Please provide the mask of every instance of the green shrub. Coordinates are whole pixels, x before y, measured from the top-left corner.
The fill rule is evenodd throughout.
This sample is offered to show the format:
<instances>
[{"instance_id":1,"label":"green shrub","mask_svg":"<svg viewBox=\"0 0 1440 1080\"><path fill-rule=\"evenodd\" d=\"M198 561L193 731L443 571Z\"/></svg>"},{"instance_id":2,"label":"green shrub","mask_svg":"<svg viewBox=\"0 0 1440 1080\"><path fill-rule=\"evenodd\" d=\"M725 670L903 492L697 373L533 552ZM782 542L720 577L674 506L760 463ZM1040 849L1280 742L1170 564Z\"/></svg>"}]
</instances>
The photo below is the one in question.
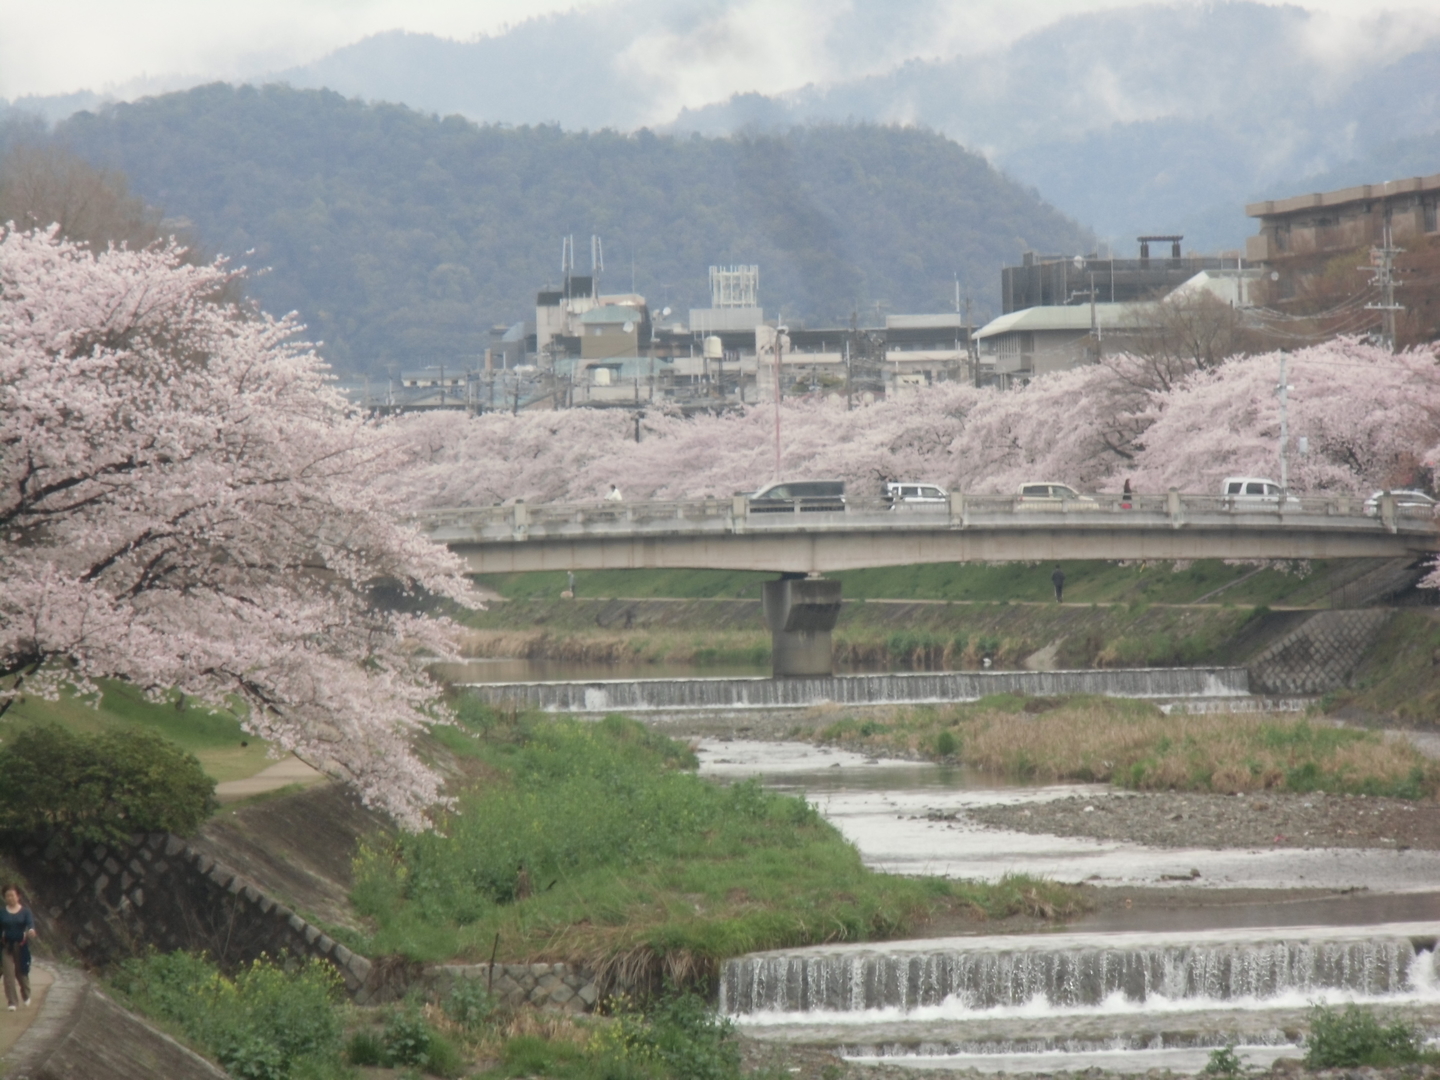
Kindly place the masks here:
<instances>
[{"instance_id":1,"label":"green shrub","mask_svg":"<svg viewBox=\"0 0 1440 1080\"><path fill-rule=\"evenodd\" d=\"M956 754L959 747L958 741L953 733L947 729L940 731L936 738L936 751L937 757L944 758L952 757Z\"/></svg>"},{"instance_id":2,"label":"green shrub","mask_svg":"<svg viewBox=\"0 0 1440 1080\"><path fill-rule=\"evenodd\" d=\"M407 1008L393 1014L385 1026L383 1037L384 1063L389 1066L422 1065L427 1060L434 1033L417 1009Z\"/></svg>"},{"instance_id":3,"label":"green shrub","mask_svg":"<svg viewBox=\"0 0 1440 1080\"><path fill-rule=\"evenodd\" d=\"M494 1013L497 1003L495 998L478 979L458 979L443 1004L443 1009L448 1019L465 1029L473 1031L487 1022Z\"/></svg>"},{"instance_id":4,"label":"green shrub","mask_svg":"<svg viewBox=\"0 0 1440 1080\"><path fill-rule=\"evenodd\" d=\"M122 962L112 981L140 1012L171 1022L242 1080L284 1080L302 1066L309 1075L324 1075L337 1067L341 1036L340 977L327 962L312 960L290 971L264 957L240 969L233 978L225 977L207 957L180 952L151 954Z\"/></svg>"},{"instance_id":5,"label":"green shrub","mask_svg":"<svg viewBox=\"0 0 1440 1080\"><path fill-rule=\"evenodd\" d=\"M92 734L77 734L52 723L23 727L0 751L0 773L6 780L0 787L0 831L27 834L54 832L83 841L116 840L137 832L170 832L191 835L215 808L214 785L194 756L151 731L119 729Z\"/></svg>"},{"instance_id":6,"label":"green shrub","mask_svg":"<svg viewBox=\"0 0 1440 1080\"><path fill-rule=\"evenodd\" d=\"M1306 1042L1305 1066L1312 1069L1369 1066L1383 1067L1416 1062L1424 1057L1421 1034L1415 1025L1399 1020L1383 1026L1371 1011L1350 1003L1341 1011L1318 1005L1310 1013L1310 1032Z\"/></svg>"},{"instance_id":7,"label":"green shrub","mask_svg":"<svg viewBox=\"0 0 1440 1080\"><path fill-rule=\"evenodd\" d=\"M1246 1069L1243 1059L1236 1053L1233 1044L1212 1050L1205 1065L1201 1071L1201 1075L1229 1080L1243 1075Z\"/></svg>"},{"instance_id":8,"label":"green shrub","mask_svg":"<svg viewBox=\"0 0 1440 1080\"><path fill-rule=\"evenodd\" d=\"M367 1028L355 1032L346 1044L345 1055L349 1063L356 1066L381 1066L384 1062L384 1045L380 1034Z\"/></svg>"}]
</instances>

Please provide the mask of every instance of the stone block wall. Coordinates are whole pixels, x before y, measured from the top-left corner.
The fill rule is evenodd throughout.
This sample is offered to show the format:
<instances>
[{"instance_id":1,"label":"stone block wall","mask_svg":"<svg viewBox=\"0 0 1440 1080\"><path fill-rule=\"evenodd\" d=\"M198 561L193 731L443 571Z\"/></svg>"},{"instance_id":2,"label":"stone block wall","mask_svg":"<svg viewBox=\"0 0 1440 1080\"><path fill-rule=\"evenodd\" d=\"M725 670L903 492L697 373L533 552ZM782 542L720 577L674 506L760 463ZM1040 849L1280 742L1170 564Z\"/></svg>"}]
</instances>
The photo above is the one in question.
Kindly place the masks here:
<instances>
[{"instance_id":1,"label":"stone block wall","mask_svg":"<svg viewBox=\"0 0 1440 1080\"><path fill-rule=\"evenodd\" d=\"M1322 694L1346 686L1364 655L1394 613L1386 609L1356 609L1318 612L1256 657L1249 666L1251 692L1276 695L1298 694L1307 695Z\"/></svg>"},{"instance_id":2,"label":"stone block wall","mask_svg":"<svg viewBox=\"0 0 1440 1080\"><path fill-rule=\"evenodd\" d=\"M489 964L461 965L437 965L427 970L426 986L443 999L459 981L468 980L480 981L504 1003L512 1007L528 1005L577 1013L592 1011L599 996L599 989L593 973L584 968L562 963L541 963L527 964L497 963L493 967Z\"/></svg>"},{"instance_id":3,"label":"stone block wall","mask_svg":"<svg viewBox=\"0 0 1440 1080\"><path fill-rule=\"evenodd\" d=\"M232 869L170 834L136 835L124 842L70 846L29 844L16 853L35 891L32 903L66 933L75 949L91 963L102 964L128 956L147 946L204 951L225 965L256 959L262 954L325 959L338 969L352 998L360 1003L377 998L386 988L373 983L371 961L338 943Z\"/></svg>"}]
</instances>

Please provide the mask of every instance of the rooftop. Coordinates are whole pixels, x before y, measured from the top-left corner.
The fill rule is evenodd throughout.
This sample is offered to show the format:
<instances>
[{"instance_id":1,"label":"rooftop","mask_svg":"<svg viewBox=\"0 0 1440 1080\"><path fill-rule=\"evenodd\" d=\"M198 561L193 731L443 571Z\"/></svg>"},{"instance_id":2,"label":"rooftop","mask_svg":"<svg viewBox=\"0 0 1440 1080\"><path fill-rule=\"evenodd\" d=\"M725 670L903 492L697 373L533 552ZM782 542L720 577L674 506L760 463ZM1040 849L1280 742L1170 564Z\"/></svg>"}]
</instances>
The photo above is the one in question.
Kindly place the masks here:
<instances>
[{"instance_id":1,"label":"rooftop","mask_svg":"<svg viewBox=\"0 0 1440 1080\"><path fill-rule=\"evenodd\" d=\"M978 340L1009 332L1066 331L1089 331L1091 324L1091 306L1087 304L1033 307L1001 315L974 333ZM1123 325L1148 305L1136 303L1096 303L1094 307L1096 321L1102 329L1112 329Z\"/></svg>"},{"instance_id":2,"label":"rooftop","mask_svg":"<svg viewBox=\"0 0 1440 1080\"><path fill-rule=\"evenodd\" d=\"M1252 217L1261 217L1318 208L1331 207L1361 201L1419 192L1440 191L1440 173L1424 177L1416 177L1375 184L1361 185L1324 193L1314 193L1277 200L1270 200L1246 205L1246 215Z\"/></svg>"}]
</instances>

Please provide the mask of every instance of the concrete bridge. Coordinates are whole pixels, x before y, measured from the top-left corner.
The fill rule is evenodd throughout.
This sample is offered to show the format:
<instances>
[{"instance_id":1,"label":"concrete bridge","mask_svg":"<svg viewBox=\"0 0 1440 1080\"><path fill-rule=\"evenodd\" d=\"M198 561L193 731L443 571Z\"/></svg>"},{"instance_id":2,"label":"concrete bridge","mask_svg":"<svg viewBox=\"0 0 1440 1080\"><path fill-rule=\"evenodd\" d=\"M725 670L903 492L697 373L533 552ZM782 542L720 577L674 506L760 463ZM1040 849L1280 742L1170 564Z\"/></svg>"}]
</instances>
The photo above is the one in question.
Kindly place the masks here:
<instances>
[{"instance_id":1,"label":"concrete bridge","mask_svg":"<svg viewBox=\"0 0 1440 1080\"><path fill-rule=\"evenodd\" d=\"M782 502L779 512L743 497L669 502L546 504L430 511L416 519L433 540L448 544L476 574L591 569L696 568L774 571L784 576L764 590L766 615L774 636L776 675L822 674L831 671L830 634L839 611L840 583L821 578L825 572L890 565L980 561L1417 558L1440 550L1440 533L1430 509L1399 506L1388 495L1368 514L1358 498L1288 498L1278 501L1183 494L1174 490L1155 496L1100 495L1070 500L952 494L946 502L915 504L850 498L843 512Z\"/></svg>"}]
</instances>

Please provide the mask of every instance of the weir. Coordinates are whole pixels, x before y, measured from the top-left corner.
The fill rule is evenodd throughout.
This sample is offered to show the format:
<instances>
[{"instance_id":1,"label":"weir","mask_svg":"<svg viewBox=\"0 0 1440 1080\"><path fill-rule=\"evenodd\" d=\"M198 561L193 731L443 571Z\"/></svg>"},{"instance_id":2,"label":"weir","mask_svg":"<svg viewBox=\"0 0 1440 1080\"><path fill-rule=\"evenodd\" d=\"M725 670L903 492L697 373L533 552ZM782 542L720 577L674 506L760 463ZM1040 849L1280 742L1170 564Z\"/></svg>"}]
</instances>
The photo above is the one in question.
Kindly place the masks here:
<instances>
[{"instance_id":1,"label":"weir","mask_svg":"<svg viewBox=\"0 0 1440 1080\"><path fill-rule=\"evenodd\" d=\"M1329 990L1368 998L1428 996L1440 999L1435 987L1433 924L1396 924L1378 928L1298 928L1268 931L1215 931L1171 935L1113 934L957 938L864 947L812 949L751 955L726 962L721 974L721 1010L739 1018L756 1014L854 1015L890 1009L901 1014L946 1008L956 1018L1024 1006L1038 1013L1130 1006L1207 1006L1287 1000L1294 1004Z\"/></svg>"},{"instance_id":2,"label":"weir","mask_svg":"<svg viewBox=\"0 0 1440 1080\"><path fill-rule=\"evenodd\" d=\"M1151 668L1033 672L1021 671L928 672L799 677L611 680L556 682L472 683L462 685L487 702L513 704L560 712L664 711L802 708L828 703L855 705L914 704L970 701L1001 692L1050 697L1080 694L1141 698L1246 697L1250 691L1246 668L1200 668Z\"/></svg>"},{"instance_id":3,"label":"weir","mask_svg":"<svg viewBox=\"0 0 1440 1080\"><path fill-rule=\"evenodd\" d=\"M1435 968L1434 923L1394 923L1369 926L1207 931L1167 934L1105 933L957 938L756 954L726 962L720 980L720 1008L757 1040L828 1047L848 1058L993 1073L1047 1073L1097 1067L1123 1074L1161 1068L1186 1073L1201 1071L1212 1048L1235 1046L1249 1065L1263 1067L1279 1056L1299 1057L1312 1005L1357 1001L1377 1009L1382 1020L1400 1014L1432 1038L1440 1028L1440 995Z\"/></svg>"}]
</instances>

